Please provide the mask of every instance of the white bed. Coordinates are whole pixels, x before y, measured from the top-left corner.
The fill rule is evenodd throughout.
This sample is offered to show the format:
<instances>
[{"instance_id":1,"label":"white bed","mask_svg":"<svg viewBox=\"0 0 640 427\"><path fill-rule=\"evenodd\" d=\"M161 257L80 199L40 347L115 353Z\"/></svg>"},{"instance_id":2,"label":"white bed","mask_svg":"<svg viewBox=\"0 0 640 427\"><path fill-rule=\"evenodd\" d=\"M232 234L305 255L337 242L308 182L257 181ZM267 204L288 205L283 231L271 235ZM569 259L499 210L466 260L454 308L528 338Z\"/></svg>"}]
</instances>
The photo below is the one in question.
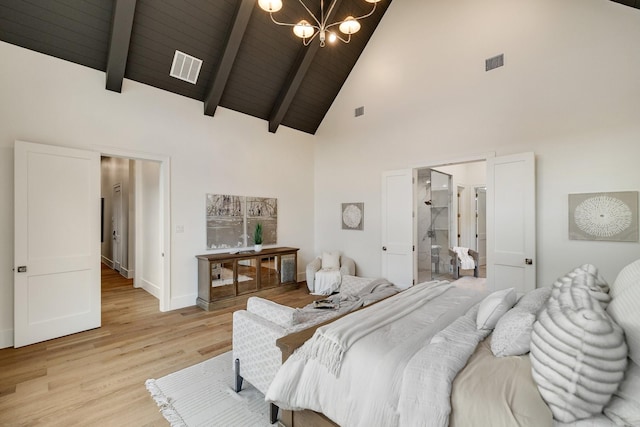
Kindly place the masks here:
<instances>
[{"instance_id":1,"label":"white bed","mask_svg":"<svg viewBox=\"0 0 640 427\"><path fill-rule=\"evenodd\" d=\"M514 305L516 296L504 290L498 297L473 290L459 288L440 281L418 285L375 306L347 316L321 329L283 364L267 393L266 399L285 409L296 410L306 409L321 413L337 424L345 427L381 425L388 426L504 425L541 426L610 426L615 415L594 414L583 419L562 423L552 418L560 409L546 404L531 374L530 355L495 357L491 352L492 336L485 340L504 313ZM640 402L622 396L623 409L615 411L633 421L640 411ZM638 322L632 318L631 323L623 319L618 320L622 326L636 329ZM634 290L640 289L640 261L638 261L636 283ZM333 353L327 350L326 340L335 344ZM612 301L614 318L621 313ZM625 302L630 296L629 287L625 285ZM636 307L640 307L640 292L633 291L638 298ZM615 395L611 402L620 403L621 396ZM575 283L576 269L568 275ZM568 398L568 405L581 403ZM560 279L555 285L560 289L563 283ZM387 321L389 316L398 318L391 322ZM348 328L349 322L354 326L355 332ZM415 305L416 298L425 300ZM381 318L376 318L376 313L384 313ZM633 346L629 354L636 356ZM491 297L498 302L488 303ZM635 336L632 330L626 336Z\"/></svg>"}]
</instances>

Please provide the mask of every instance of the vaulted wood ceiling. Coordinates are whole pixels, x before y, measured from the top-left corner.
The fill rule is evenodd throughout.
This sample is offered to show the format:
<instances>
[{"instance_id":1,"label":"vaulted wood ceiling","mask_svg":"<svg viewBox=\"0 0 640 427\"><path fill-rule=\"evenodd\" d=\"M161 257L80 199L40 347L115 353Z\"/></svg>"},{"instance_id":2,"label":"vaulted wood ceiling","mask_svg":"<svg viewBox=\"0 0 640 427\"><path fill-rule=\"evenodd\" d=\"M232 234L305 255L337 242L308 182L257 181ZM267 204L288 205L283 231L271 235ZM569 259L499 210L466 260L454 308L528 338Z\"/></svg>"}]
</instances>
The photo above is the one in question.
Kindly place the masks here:
<instances>
[{"instance_id":1,"label":"vaulted wood ceiling","mask_svg":"<svg viewBox=\"0 0 640 427\"><path fill-rule=\"evenodd\" d=\"M0 0L0 40L106 72L106 89L120 92L125 78L202 101L204 114L214 116L217 107L221 106L267 120L269 131L275 132L281 124L313 135L316 131L392 0L381 0L372 16L361 21L362 28L348 44L338 43L319 48L317 39L306 49L290 29L272 23L267 13L261 10L253 0ZM169 73L175 49L204 60L199 77L195 85L170 77ZM338 0L334 18L341 19L348 15L361 16L371 5L363 0ZM296 22L308 16L297 0L284 0L285 7L277 15L281 21ZM611 0L622 4L640 9L640 0ZM305 0L311 10L320 10L320 0Z\"/></svg>"},{"instance_id":2,"label":"vaulted wood ceiling","mask_svg":"<svg viewBox=\"0 0 640 427\"><path fill-rule=\"evenodd\" d=\"M313 135L317 129L392 0L381 0L372 16L361 21L362 27L349 44L335 43L320 49L317 37L308 48L288 28L272 24L268 14L258 7L256 0L48 0L44 1L0 0L0 40L106 72L106 89L120 92L125 78L202 101L204 114L214 116L218 105L266 120L270 131L274 133L281 124ZM204 60L196 85L168 76L176 49ZM338 0L333 21L352 15L361 16L372 6L363 0ZM280 21L295 22L308 16L297 0L283 0L284 8L276 15ZM312 11L320 10L320 0L307 0L307 4Z\"/></svg>"}]
</instances>

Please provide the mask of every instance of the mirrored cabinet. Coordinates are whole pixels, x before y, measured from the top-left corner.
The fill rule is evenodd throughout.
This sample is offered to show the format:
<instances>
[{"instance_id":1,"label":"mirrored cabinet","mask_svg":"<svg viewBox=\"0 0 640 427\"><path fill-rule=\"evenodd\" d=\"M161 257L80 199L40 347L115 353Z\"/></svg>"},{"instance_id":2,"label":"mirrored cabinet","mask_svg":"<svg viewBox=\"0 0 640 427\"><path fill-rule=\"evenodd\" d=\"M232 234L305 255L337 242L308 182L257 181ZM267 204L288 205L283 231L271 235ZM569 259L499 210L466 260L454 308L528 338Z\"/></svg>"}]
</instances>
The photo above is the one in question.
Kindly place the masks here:
<instances>
[{"instance_id":1,"label":"mirrored cabinet","mask_svg":"<svg viewBox=\"0 0 640 427\"><path fill-rule=\"evenodd\" d=\"M196 304L206 310L228 306L235 303L234 298L281 286L297 287L297 254L298 248L278 247L264 249L260 252L248 251L233 254L229 253L198 255L198 296Z\"/></svg>"}]
</instances>

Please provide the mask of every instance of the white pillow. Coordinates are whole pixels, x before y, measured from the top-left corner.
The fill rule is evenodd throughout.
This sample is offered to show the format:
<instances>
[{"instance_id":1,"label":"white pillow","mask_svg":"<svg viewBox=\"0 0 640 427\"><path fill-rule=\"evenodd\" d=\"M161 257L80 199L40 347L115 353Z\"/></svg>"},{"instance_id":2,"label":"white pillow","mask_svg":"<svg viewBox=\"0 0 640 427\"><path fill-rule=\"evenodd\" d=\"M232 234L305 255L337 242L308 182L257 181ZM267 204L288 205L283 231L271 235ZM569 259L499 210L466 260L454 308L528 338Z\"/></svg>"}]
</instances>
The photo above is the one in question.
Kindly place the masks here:
<instances>
[{"instance_id":1,"label":"white pillow","mask_svg":"<svg viewBox=\"0 0 640 427\"><path fill-rule=\"evenodd\" d=\"M376 279L370 278L353 276L349 275L343 275L342 278L340 288L340 294L345 295L354 295L363 290L367 286L372 283L372 281Z\"/></svg>"},{"instance_id":2,"label":"white pillow","mask_svg":"<svg viewBox=\"0 0 640 427\"><path fill-rule=\"evenodd\" d=\"M321 269L340 269L340 252L333 252L323 252L322 258L322 262Z\"/></svg>"},{"instance_id":3,"label":"white pillow","mask_svg":"<svg viewBox=\"0 0 640 427\"><path fill-rule=\"evenodd\" d=\"M640 286L640 259L624 267L619 273L611 287L610 293L613 298L615 298L620 294L630 287L635 287Z\"/></svg>"},{"instance_id":4,"label":"white pillow","mask_svg":"<svg viewBox=\"0 0 640 427\"><path fill-rule=\"evenodd\" d=\"M536 314L545 304L549 298L551 294L552 289L547 287L538 288L528 292L517 301L516 308L521 308L526 310L531 313Z\"/></svg>"},{"instance_id":5,"label":"white pillow","mask_svg":"<svg viewBox=\"0 0 640 427\"><path fill-rule=\"evenodd\" d=\"M528 353L530 349L530 338L534 323L536 319L536 314L544 305L551 293L551 288L539 288L525 294L517 303L514 307L498 320L493 333L491 341L491 349L493 354L497 357L501 357L521 355Z\"/></svg>"},{"instance_id":6,"label":"white pillow","mask_svg":"<svg viewBox=\"0 0 640 427\"><path fill-rule=\"evenodd\" d=\"M514 287L494 292L488 296L481 302L479 307L476 321L477 329L493 329L498 321L508 310L512 308L516 301L517 297Z\"/></svg>"},{"instance_id":7,"label":"white pillow","mask_svg":"<svg viewBox=\"0 0 640 427\"><path fill-rule=\"evenodd\" d=\"M635 363L640 365L640 317L637 310L640 306L640 259L630 264L621 270L612 286L610 292L613 298L606 310L609 315L623 328L629 348L629 356Z\"/></svg>"},{"instance_id":8,"label":"white pillow","mask_svg":"<svg viewBox=\"0 0 640 427\"><path fill-rule=\"evenodd\" d=\"M618 425L633 426L640 426L640 366L630 361L625 373L625 377L619 388L615 393L608 405L604 409L604 414Z\"/></svg>"},{"instance_id":9,"label":"white pillow","mask_svg":"<svg viewBox=\"0 0 640 427\"><path fill-rule=\"evenodd\" d=\"M497 357L501 357L521 355L528 353L530 348L531 333L536 317L535 315L522 308L514 307L498 320L491 338L491 351Z\"/></svg>"},{"instance_id":10,"label":"white pillow","mask_svg":"<svg viewBox=\"0 0 640 427\"><path fill-rule=\"evenodd\" d=\"M640 305L640 280L635 287L629 287L613 299L607 308L607 313L621 326L625 333L627 343L629 347L629 356L635 363L640 364L640 315L638 314Z\"/></svg>"}]
</instances>

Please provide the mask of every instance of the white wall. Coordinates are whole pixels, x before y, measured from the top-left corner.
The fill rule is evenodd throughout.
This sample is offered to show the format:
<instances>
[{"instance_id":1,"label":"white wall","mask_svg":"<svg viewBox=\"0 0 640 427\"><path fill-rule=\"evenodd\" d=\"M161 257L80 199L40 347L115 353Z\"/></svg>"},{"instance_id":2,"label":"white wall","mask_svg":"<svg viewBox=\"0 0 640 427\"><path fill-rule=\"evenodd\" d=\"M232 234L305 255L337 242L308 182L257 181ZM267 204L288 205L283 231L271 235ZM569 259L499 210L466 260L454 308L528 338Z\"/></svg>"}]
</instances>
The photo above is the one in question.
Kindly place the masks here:
<instances>
[{"instance_id":1,"label":"white wall","mask_svg":"<svg viewBox=\"0 0 640 427\"><path fill-rule=\"evenodd\" d=\"M159 162L143 161L137 161L136 170L140 179L137 194L139 199L140 214L143 219L139 232L140 257L137 266L140 270L136 280L136 286L140 286L156 297L160 298L163 281L163 241L161 209L162 205L161 182L161 166Z\"/></svg>"},{"instance_id":2,"label":"white wall","mask_svg":"<svg viewBox=\"0 0 640 427\"><path fill-rule=\"evenodd\" d=\"M318 131L315 152L315 249L340 248L354 258L363 276L380 275L380 192L382 171L438 164L470 155L495 152L498 156L534 150L537 162L537 258L538 285L547 285L574 266L590 261L599 266L608 280L613 281L619 268L640 256L640 243L569 241L567 194L583 192L639 190L640 128L640 48L640 11L606 0L498 0L445 2L416 0L393 1ZM357 233L339 230L339 203L354 200L365 202L365 230ZM504 52L506 66L485 73L485 59ZM354 119L353 109L364 105L365 115Z\"/></svg>"},{"instance_id":3,"label":"white wall","mask_svg":"<svg viewBox=\"0 0 640 427\"><path fill-rule=\"evenodd\" d=\"M0 55L6 65L0 68L0 209L0 348L12 345L13 309L13 146L16 139L47 144L77 147L103 152L120 151L170 157L171 194L171 309L185 304L194 305L197 295L197 265L195 255L205 253L205 193L217 193L277 197L279 210L278 245L300 247L298 270L302 273L305 264L314 256L313 237L313 141L318 138L280 126L276 134L267 133L267 122L222 108L218 109L215 117L204 116L201 102L126 80L121 94L105 90L104 73L1 42ZM174 232L179 225L184 227L184 233Z\"/></svg>"}]
</instances>

